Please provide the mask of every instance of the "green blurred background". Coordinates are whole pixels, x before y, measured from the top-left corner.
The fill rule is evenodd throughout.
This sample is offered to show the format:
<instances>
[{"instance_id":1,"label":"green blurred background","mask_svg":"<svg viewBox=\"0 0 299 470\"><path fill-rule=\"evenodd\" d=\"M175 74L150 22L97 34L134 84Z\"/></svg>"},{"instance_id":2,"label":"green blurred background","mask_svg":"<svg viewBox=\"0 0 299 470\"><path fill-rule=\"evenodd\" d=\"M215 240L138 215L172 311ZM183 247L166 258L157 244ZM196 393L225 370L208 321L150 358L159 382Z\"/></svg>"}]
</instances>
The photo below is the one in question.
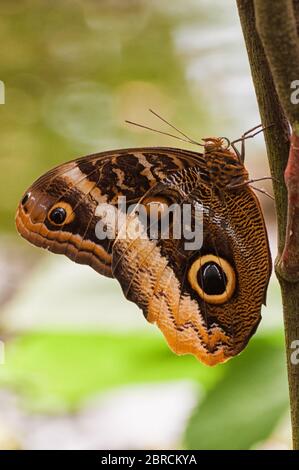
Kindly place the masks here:
<instances>
[{"instance_id":1,"label":"green blurred background","mask_svg":"<svg viewBox=\"0 0 299 470\"><path fill-rule=\"evenodd\" d=\"M128 119L164 130L169 130L147 111L152 108L194 138L213 135L225 135L234 139L260 122L234 0L150 0L56 0L49 2L34 0L2 0L0 22L1 53L1 80L5 87L5 104L0 105L1 144L0 149L0 328L5 347L5 363L0 366L0 448L48 449L115 449L174 448L207 449L288 448L290 444L290 428L280 295L276 280L271 281L261 327L244 352L227 364L211 368L201 365L192 357L178 357L171 353L158 331L146 322L137 307L124 300L117 282L99 276L89 268L73 264L66 258L52 255L30 246L15 233L14 220L16 206L26 188L39 176L53 166L82 155L114 148L157 145L182 146L173 139L126 125L124 121ZM263 138L259 137L247 143L247 166L252 176L257 178L268 174ZM272 249L275 256L275 218L272 201L262 196Z\"/></svg>"}]
</instances>

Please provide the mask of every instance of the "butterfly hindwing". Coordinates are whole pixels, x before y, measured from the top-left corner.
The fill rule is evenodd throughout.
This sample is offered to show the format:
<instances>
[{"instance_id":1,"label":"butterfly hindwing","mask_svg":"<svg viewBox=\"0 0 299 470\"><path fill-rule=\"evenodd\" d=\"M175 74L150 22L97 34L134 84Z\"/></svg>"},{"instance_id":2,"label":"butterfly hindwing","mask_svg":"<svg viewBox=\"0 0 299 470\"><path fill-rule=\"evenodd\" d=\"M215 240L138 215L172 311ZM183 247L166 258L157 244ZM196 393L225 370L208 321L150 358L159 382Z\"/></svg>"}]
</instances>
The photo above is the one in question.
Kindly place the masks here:
<instances>
[{"instance_id":1,"label":"butterfly hindwing","mask_svg":"<svg viewBox=\"0 0 299 470\"><path fill-rule=\"evenodd\" d=\"M182 232L181 239L152 239L147 231L140 233L138 211L128 216L119 235L114 244L112 254L112 264L113 274L119 281L126 297L139 305L148 321L157 325L161 330L171 348L178 354L190 353L206 364L213 365L224 361L240 352L245 346L257 327L261 318L261 306L263 302L271 268L268 256L268 241L261 212L255 196L251 189L247 187L236 193L218 193L201 180L200 170L192 167L170 175L150 190L147 194L146 200L168 200L170 205L173 201L182 208L184 204L190 204L193 208L192 217L202 214L201 225L197 230L203 229L202 245L186 249L185 244L190 242L190 237ZM205 266L221 277L212 288L216 289L214 293L206 293L212 286L206 285L198 277ZM225 285L221 284L225 276Z\"/></svg>"}]
</instances>

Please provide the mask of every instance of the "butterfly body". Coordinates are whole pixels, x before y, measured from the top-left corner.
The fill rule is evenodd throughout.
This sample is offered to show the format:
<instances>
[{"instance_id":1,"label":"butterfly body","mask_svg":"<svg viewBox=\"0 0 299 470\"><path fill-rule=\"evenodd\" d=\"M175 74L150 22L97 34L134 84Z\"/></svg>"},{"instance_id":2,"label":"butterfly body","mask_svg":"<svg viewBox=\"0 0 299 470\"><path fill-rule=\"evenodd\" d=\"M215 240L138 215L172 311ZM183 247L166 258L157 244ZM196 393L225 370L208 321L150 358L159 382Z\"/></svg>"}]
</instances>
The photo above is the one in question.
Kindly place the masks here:
<instances>
[{"instance_id":1,"label":"butterfly body","mask_svg":"<svg viewBox=\"0 0 299 470\"><path fill-rule=\"evenodd\" d=\"M257 198L247 183L248 172L236 153L224 147L222 140L209 138L202 153L169 148L142 148L105 152L77 159L49 171L31 186L18 207L16 222L19 233L33 244L67 256L74 261L89 265L99 273L118 279L126 297L139 305L148 321L157 324L172 349L179 354L191 353L204 363L212 365L222 362L239 353L245 346L257 327L261 317L260 313L271 271L271 263L264 221ZM151 238L149 228L140 236L140 213L127 211L130 206L152 208L154 203L161 211L160 216L163 220L165 208L175 205L180 209L189 204L193 227L199 208L202 216L202 245L186 250L186 236L177 237L172 234L166 239L158 229L156 236ZM111 237L100 239L97 232L113 230L111 222L114 209L118 217L122 216L125 222L118 226ZM118 209L119 197L125 198L125 208ZM171 224L172 231L175 222L173 218Z\"/></svg>"}]
</instances>

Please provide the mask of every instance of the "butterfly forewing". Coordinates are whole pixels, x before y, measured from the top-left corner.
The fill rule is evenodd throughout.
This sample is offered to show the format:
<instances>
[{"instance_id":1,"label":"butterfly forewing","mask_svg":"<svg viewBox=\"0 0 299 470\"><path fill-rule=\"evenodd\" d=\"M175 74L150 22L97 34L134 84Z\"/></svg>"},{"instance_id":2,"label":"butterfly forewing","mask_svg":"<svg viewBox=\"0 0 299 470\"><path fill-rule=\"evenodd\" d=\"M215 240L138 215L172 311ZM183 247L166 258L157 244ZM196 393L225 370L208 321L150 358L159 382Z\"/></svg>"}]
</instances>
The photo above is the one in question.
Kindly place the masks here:
<instances>
[{"instance_id":1,"label":"butterfly forewing","mask_svg":"<svg viewBox=\"0 0 299 470\"><path fill-rule=\"evenodd\" d=\"M16 222L18 230L22 236L35 245L46 248L55 253L64 254L76 262L89 265L98 272L107 276L111 276L111 251L114 239L108 238L100 239L97 235L96 231L97 223L100 232L101 217L97 215L97 209L104 204L117 205L120 197L126 198L126 207L137 202L149 189L168 174L189 166L195 165L202 156L193 152L174 150L166 148L141 148L106 152L92 155L78 159L54 168L37 180L26 192L27 197L26 204L20 204L17 211ZM51 211L54 206L64 204L68 215L68 223L56 224L51 215Z\"/></svg>"}]
</instances>

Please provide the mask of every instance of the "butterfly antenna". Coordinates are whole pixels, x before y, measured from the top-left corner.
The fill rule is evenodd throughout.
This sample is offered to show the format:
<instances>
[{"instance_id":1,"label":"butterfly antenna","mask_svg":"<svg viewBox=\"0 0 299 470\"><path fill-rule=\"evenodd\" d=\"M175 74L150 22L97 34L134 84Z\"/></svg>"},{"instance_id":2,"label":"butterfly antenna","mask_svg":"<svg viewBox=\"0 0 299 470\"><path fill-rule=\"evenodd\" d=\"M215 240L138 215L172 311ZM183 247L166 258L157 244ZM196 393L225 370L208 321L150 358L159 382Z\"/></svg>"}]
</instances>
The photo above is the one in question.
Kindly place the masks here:
<instances>
[{"instance_id":1,"label":"butterfly antenna","mask_svg":"<svg viewBox=\"0 0 299 470\"><path fill-rule=\"evenodd\" d=\"M176 127L160 115L151 109L148 110L159 119L165 123L170 127L173 129L188 140L189 142L198 145L203 146L205 145L198 142L191 138Z\"/></svg>"},{"instance_id":2,"label":"butterfly antenna","mask_svg":"<svg viewBox=\"0 0 299 470\"><path fill-rule=\"evenodd\" d=\"M125 120L126 123L142 128L148 130L164 135L171 137L184 142L200 145L202 144L200 144L187 138L186 139L169 133L152 128L135 122L129 120Z\"/></svg>"}]
</instances>

